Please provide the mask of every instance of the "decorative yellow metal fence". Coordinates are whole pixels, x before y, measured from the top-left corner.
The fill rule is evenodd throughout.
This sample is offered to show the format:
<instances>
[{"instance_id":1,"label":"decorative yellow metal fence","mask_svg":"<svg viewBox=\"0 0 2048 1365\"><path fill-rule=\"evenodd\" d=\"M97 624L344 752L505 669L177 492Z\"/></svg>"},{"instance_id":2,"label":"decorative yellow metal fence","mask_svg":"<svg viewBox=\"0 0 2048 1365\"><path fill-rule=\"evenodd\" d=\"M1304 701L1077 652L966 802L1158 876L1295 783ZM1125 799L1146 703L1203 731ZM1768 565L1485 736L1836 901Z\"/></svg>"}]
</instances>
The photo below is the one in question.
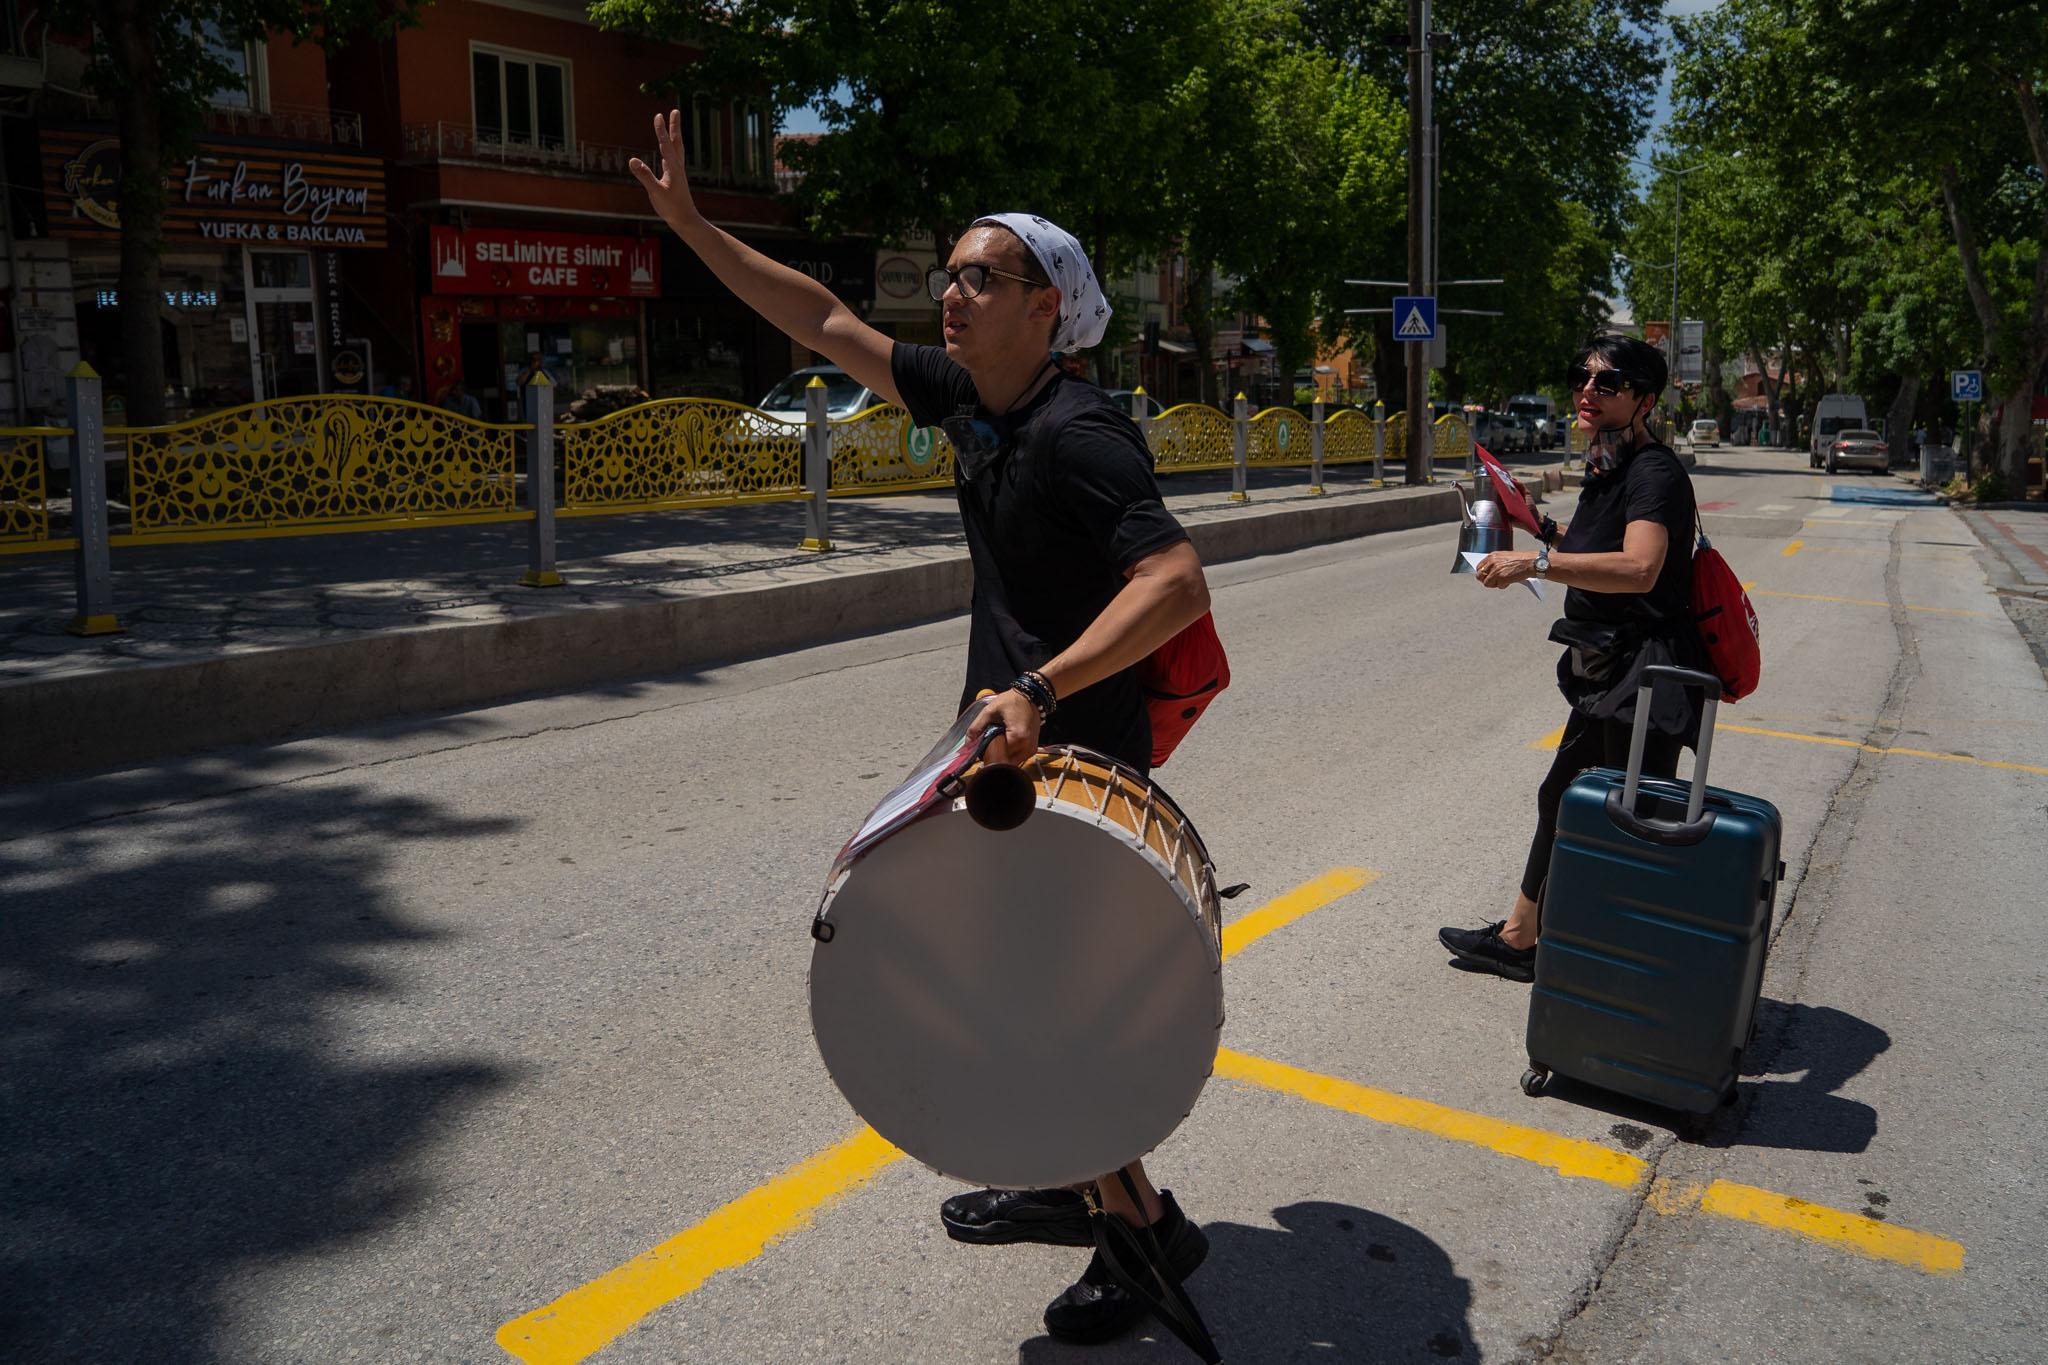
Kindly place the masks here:
<instances>
[{"instance_id":1,"label":"decorative yellow metal fence","mask_svg":"<svg viewBox=\"0 0 2048 1365\"><path fill-rule=\"evenodd\" d=\"M1372 419L1356 408L1341 408L1325 417L1324 459L1326 464L1371 462L1374 454L1374 428Z\"/></svg>"},{"instance_id":2,"label":"decorative yellow metal fence","mask_svg":"<svg viewBox=\"0 0 2048 1365\"><path fill-rule=\"evenodd\" d=\"M1219 410L1205 405L1185 404L1166 409L1149 423L1147 435L1157 470L1163 472L1229 469L1234 462L1234 444L1231 418Z\"/></svg>"},{"instance_id":3,"label":"decorative yellow metal fence","mask_svg":"<svg viewBox=\"0 0 2048 1365\"><path fill-rule=\"evenodd\" d=\"M830 424L831 450L829 489L834 495L951 487L954 480L954 450L939 429L914 427L906 410L886 405L879 405Z\"/></svg>"},{"instance_id":4,"label":"decorative yellow metal fence","mask_svg":"<svg viewBox=\"0 0 2048 1365\"><path fill-rule=\"evenodd\" d=\"M785 422L751 407L716 400L666 399L638 405L589 422L559 425L556 432L562 450L563 511L621 511L799 499L803 494L802 424Z\"/></svg>"},{"instance_id":5,"label":"decorative yellow metal fence","mask_svg":"<svg viewBox=\"0 0 2048 1365\"><path fill-rule=\"evenodd\" d=\"M46 437L70 435L64 428L18 428L0 431L0 544L48 541L49 525L46 473Z\"/></svg>"},{"instance_id":6,"label":"decorative yellow metal fence","mask_svg":"<svg viewBox=\"0 0 2048 1365\"><path fill-rule=\"evenodd\" d=\"M1268 408L1249 418L1247 465L1283 466L1306 464L1312 457L1312 426L1309 418L1292 408Z\"/></svg>"},{"instance_id":7,"label":"decorative yellow metal fence","mask_svg":"<svg viewBox=\"0 0 2048 1365\"><path fill-rule=\"evenodd\" d=\"M1472 458L1472 432L1468 421L1459 413L1447 413L1435 421L1433 434L1432 463L1469 462Z\"/></svg>"},{"instance_id":8,"label":"decorative yellow metal fence","mask_svg":"<svg viewBox=\"0 0 2048 1365\"><path fill-rule=\"evenodd\" d=\"M139 535L404 520L460 520L513 510L517 425L483 423L421 403L376 397L326 395L268 400L161 427L108 428L109 444L125 445L132 533Z\"/></svg>"}]
</instances>

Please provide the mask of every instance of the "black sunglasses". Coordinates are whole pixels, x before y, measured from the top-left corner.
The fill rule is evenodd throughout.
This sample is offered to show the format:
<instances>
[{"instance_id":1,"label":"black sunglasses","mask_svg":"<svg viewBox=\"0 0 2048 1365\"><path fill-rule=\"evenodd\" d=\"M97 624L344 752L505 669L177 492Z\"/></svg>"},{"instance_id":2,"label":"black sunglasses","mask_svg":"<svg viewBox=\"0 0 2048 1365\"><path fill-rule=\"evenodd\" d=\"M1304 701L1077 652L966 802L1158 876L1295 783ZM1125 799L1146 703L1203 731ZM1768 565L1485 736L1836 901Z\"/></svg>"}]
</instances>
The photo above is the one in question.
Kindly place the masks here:
<instances>
[{"instance_id":1,"label":"black sunglasses","mask_svg":"<svg viewBox=\"0 0 2048 1365\"><path fill-rule=\"evenodd\" d=\"M933 301L942 301L949 286L957 282L963 298L972 299L984 291L989 276L1005 278L1036 288L1050 287L1049 283L977 263L961 266L957 271L945 266L935 266L928 270L926 279L928 294Z\"/></svg>"},{"instance_id":2,"label":"black sunglasses","mask_svg":"<svg viewBox=\"0 0 2048 1365\"><path fill-rule=\"evenodd\" d=\"M1633 388L1634 384L1616 369L1606 369L1595 372L1583 365L1572 365L1566 371L1567 393L1575 394L1584 389L1590 381L1596 395L1602 397L1618 396L1625 388Z\"/></svg>"}]
</instances>

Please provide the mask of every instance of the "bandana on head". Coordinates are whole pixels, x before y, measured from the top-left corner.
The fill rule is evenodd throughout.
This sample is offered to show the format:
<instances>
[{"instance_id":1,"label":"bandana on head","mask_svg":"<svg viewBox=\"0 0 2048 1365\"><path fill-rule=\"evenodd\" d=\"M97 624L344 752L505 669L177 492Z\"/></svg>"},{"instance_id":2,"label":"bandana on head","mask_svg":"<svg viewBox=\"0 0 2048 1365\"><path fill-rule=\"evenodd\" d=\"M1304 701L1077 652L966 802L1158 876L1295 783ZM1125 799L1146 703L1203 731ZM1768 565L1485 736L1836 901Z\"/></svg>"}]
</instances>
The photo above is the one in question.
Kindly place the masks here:
<instances>
[{"instance_id":1,"label":"bandana on head","mask_svg":"<svg viewBox=\"0 0 2048 1365\"><path fill-rule=\"evenodd\" d=\"M1069 233L1041 216L1004 212L977 218L971 226L991 224L1003 227L1020 238L1031 251L1047 277L1061 292L1059 319L1050 348L1061 353L1085 349L1100 342L1112 312L1079 242Z\"/></svg>"}]
</instances>

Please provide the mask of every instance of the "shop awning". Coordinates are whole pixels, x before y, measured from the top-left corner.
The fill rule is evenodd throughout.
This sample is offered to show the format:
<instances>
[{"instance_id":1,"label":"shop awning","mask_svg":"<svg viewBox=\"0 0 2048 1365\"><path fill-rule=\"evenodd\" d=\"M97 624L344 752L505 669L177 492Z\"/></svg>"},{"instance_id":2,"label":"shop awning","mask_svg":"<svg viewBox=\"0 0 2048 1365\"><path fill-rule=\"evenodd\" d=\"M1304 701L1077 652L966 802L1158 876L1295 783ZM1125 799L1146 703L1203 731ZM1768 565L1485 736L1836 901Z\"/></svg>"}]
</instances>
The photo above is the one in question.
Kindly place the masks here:
<instances>
[{"instance_id":1,"label":"shop awning","mask_svg":"<svg viewBox=\"0 0 2048 1365\"><path fill-rule=\"evenodd\" d=\"M1275 349L1272 343L1263 339L1251 337L1247 337L1242 340L1241 345L1243 351L1248 354L1260 355L1271 354Z\"/></svg>"},{"instance_id":2,"label":"shop awning","mask_svg":"<svg viewBox=\"0 0 2048 1365\"><path fill-rule=\"evenodd\" d=\"M1157 347L1160 351L1177 355L1189 355L1194 353L1195 349L1193 345L1162 338L1157 341Z\"/></svg>"}]
</instances>

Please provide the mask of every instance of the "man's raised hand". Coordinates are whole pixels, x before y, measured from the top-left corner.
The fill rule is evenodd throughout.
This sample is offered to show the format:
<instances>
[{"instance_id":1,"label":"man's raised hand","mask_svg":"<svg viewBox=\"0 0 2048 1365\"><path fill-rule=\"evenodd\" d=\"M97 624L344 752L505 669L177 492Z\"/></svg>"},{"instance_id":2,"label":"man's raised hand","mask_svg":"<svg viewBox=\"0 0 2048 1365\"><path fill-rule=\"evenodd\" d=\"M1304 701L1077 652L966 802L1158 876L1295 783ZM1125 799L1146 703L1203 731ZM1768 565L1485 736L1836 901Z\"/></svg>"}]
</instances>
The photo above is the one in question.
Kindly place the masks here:
<instances>
[{"instance_id":1,"label":"man's raised hand","mask_svg":"<svg viewBox=\"0 0 2048 1365\"><path fill-rule=\"evenodd\" d=\"M672 109L667 115L655 114L653 122L662 173L658 178L651 167L636 156L629 161L629 169L648 195L651 204L662 219L678 231L697 216L685 169L685 151L680 132L680 110Z\"/></svg>"}]
</instances>

